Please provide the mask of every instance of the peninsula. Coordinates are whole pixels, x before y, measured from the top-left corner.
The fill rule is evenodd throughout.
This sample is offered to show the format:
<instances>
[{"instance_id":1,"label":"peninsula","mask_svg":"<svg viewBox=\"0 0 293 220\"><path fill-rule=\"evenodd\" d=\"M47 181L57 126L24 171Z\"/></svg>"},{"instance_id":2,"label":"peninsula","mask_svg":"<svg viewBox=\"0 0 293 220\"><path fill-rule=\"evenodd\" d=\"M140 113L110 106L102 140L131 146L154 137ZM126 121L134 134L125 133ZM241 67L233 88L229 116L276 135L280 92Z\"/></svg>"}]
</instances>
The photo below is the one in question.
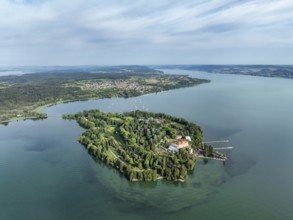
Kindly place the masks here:
<instances>
[{"instance_id":1,"label":"peninsula","mask_svg":"<svg viewBox=\"0 0 293 220\"><path fill-rule=\"evenodd\" d=\"M117 97L129 97L179 88L192 86L210 81L206 80L192 78L185 75L168 75L160 71L141 66L115 66L113 67L96 67L65 69L49 69L46 71L35 73L20 75L0 76L0 122L8 122L13 119L15 120L29 118L33 118L37 119L46 118L46 114L40 111L41 107L63 102L93 99Z\"/></svg>"},{"instance_id":2,"label":"peninsula","mask_svg":"<svg viewBox=\"0 0 293 220\"><path fill-rule=\"evenodd\" d=\"M188 173L194 169L197 157L225 159L223 155L215 151L212 145L202 144L202 131L200 127L182 118L178 118L161 113L155 113L139 111L126 112L122 114L116 113L103 113L98 110L82 111L76 114L69 114L63 115L63 119L76 120L80 126L87 130L80 136L79 141L88 151L93 157L104 162L108 165L118 169L122 173L131 181L153 181L164 178L168 180L181 181L185 181Z\"/></svg>"},{"instance_id":3,"label":"peninsula","mask_svg":"<svg viewBox=\"0 0 293 220\"><path fill-rule=\"evenodd\" d=\"M153 68L166 69L177 69L194 71L198 71L211 73L224 74L246 75L255 76L265 77L284 78L293 79L293 65L162 65L160 66L152 66Z\"/></svg>"}]
</instances>

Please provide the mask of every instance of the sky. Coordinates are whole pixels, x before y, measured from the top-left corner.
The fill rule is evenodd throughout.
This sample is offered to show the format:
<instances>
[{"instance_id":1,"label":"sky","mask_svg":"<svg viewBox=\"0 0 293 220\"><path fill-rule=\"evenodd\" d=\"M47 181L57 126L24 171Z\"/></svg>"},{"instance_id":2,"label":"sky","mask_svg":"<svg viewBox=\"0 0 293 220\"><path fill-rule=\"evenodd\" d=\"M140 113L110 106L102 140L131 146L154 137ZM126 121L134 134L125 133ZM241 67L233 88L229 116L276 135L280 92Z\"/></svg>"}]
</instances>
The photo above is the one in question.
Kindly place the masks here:
<instances>
[{"instance_id":1,"label":"sky","mask_svg":"<svg viewBox=\"0 0 293 220\"><path fill-rule=\"evenodd\" d=\"M287 0L0 0L0 66L35 65L136 65L161 64L293 64L293 0Z\"/></svg>"}]
</instances>

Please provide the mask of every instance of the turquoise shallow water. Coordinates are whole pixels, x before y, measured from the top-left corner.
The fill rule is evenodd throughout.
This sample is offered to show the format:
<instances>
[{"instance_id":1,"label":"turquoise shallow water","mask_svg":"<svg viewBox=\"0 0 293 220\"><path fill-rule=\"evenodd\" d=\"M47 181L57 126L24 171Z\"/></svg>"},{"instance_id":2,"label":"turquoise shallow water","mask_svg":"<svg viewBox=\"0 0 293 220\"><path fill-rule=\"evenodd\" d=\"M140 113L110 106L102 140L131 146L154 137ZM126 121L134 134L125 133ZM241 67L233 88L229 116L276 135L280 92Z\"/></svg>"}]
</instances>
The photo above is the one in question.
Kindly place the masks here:
<instances>
[{"instance_id":1,"label":"turquoise shallow water","mask_svg":"<svg viewBox=\"0 0 293 220\"><path fill-rule=\"evenodd\" d=\"M293 178L291 170L293 166L293 116L293 81L288 79L266 78L248 76L222 75L176 70L166 72L188 74L192 76L211 79L211 83L190 88L186 88L126 99L117 98L62 104L50 107L45 110L49 115L49 119L40 121L21 121L11 123L7 126L0 126L0 220L17 219L151 219L236 219L293 219L291 207L293 200ZM226 151L229 158L225 165L221 162L211 161L206 164L201 160L197 161L195 170L185 184L162 181L154 183L130 183L114 170L94 161L77 141L82 131L75 122L65 121L59 117L64 113L72 113L97 107L103 111L116 111L120 112L137 109L166 113L186 118L203 127L205 140L229 139L230 143L218 144L219 147L234 146L233 150Z\"/></svg>"}]
</instances>

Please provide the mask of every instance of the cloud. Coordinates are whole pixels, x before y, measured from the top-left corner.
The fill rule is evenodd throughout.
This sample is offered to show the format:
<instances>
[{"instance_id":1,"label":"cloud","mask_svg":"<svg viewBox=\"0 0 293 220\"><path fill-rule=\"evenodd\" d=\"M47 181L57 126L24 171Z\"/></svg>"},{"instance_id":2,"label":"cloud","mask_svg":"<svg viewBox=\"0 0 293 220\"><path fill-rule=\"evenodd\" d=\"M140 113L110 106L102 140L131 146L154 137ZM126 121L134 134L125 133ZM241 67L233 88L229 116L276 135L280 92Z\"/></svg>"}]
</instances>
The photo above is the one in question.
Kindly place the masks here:
<instances>
[{"instance_id":1,"label":"cloud","mask_svg":"<svg viewBox=\"0 0 293 220\"><path fill-rule=\"evenodd\" d=\"M288 0L269 1L265 0L200 0L196 1L186 0L177 1L173 0L86 0L77 0L73 1L67 0L1 0L0 5L0 46L5 54L11 56L17 51L19 52L15 59L28 61L22 57L26 50L30 52L31 62L36 58L36 54L42 54L46 58L57 52L67 56L69 52L84 54L84 60L90 56L100 56L104 53L116 56L127 55L137 51L146 54L153 50L160 56L171 51L184 55L184 51L209 49L240 48L288 48L293 46L292 36L293 2ZM77 55L75 59L71 56L72 64L82 55ZM11 58L6 56L2 59L9 63ZM145 60L145 55L140 56Z\"/></svg>"}]
</instances>

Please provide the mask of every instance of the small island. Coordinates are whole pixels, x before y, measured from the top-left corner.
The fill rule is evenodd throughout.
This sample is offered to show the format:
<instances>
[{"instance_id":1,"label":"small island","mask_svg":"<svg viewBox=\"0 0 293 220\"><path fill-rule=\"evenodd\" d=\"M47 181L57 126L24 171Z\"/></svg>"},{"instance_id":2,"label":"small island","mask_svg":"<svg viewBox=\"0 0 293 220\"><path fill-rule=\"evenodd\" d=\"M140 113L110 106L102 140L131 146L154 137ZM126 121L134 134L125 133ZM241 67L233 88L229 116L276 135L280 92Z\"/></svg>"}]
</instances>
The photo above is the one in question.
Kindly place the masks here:
<instances>
[{"instance_id":1,"label":"small island","mask_svg":"<svg viewBox=\"0 0 293 220\"><path fill-rule=\"evenodd\" d=\"M87 130L80 136L79 141L88 151L94 158L100 160L117 169L131 181L153 181L164 178L168 180L179 181L185 181L189 172L193 170L195 166L195 162L198 157L210 158L225 159L223 155L215 151L213 146L202 143L202 131L200 127L195 124L184 119L161 113L157 113L138 111L126 112L122 114L118 113L105 113L98 110L82 111L74 115L70 114L63 115L63 119L76 120L80 126Z\"/></svg>"}]
</instances>

